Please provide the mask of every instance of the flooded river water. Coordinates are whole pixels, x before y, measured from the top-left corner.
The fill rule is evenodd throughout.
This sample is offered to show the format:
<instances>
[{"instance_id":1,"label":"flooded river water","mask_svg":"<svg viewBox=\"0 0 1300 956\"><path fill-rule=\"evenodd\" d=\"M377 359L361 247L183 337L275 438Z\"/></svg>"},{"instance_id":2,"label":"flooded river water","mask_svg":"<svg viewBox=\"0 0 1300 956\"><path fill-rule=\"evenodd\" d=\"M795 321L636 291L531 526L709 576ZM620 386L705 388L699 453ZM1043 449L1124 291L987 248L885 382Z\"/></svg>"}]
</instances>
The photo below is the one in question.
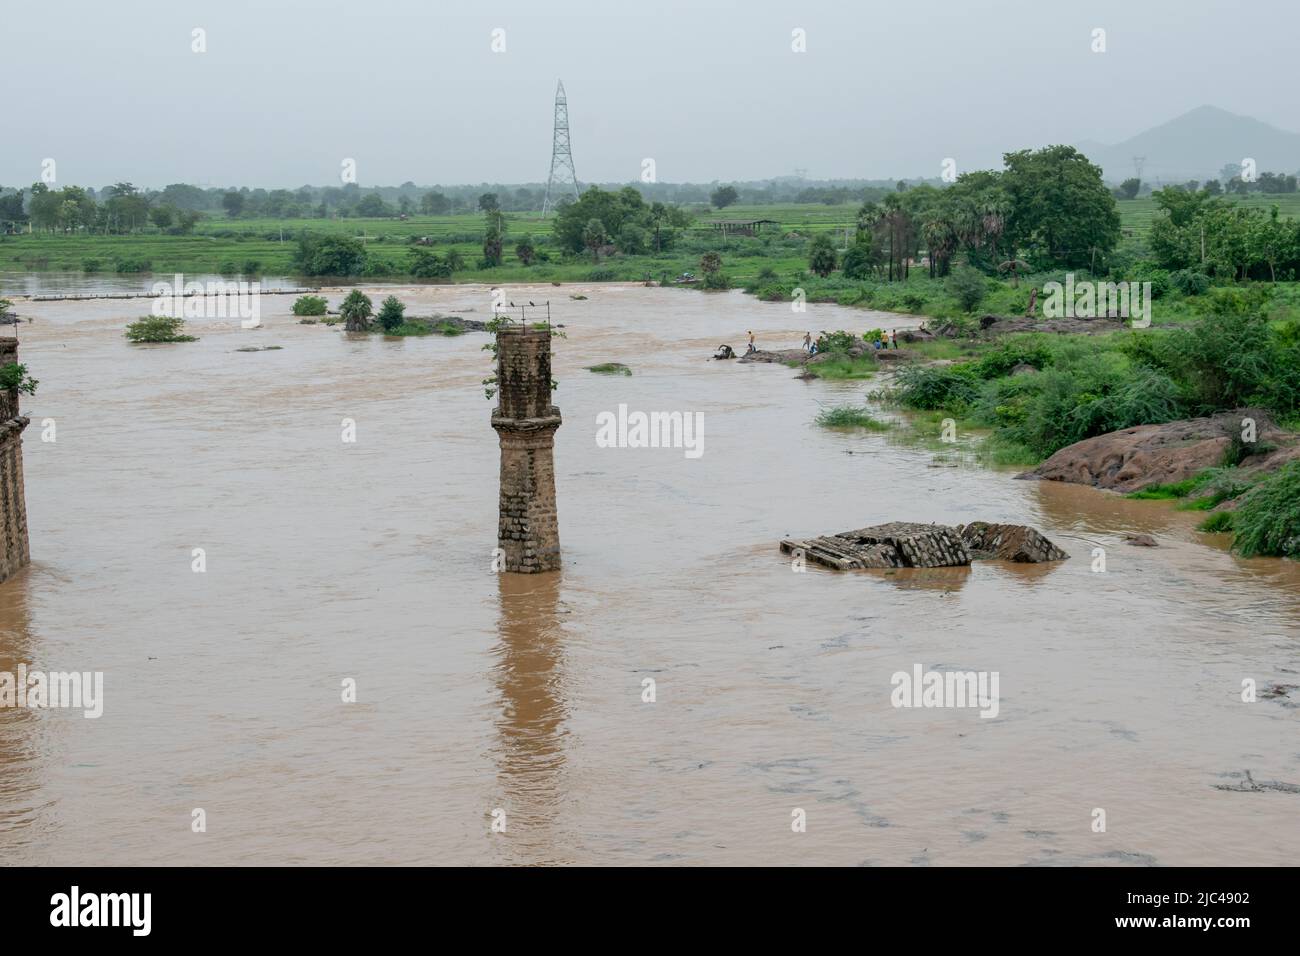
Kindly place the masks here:
<instances>
[{"instance_id":1,"label":"flooded river water","mask_svg":"<svg viewBox=\"0 0 1300 956\"><path fill-rule=\"evenodd\" d=\"M264 296L260 331L227 319L193 319L194 344L130 347L121 331L149 302L19 302L21 360L39 381L24 445L32 566L0 587L0 666L104 672L104 712L0 710L0 856L18 864L668 864L1284 864L1300 853L1300 793L1217 790L1241 778L1300 784L1300 738L1293 696L1243 703L1242 682L1300 684L1300 575L1294 562L1237 560L1174 508L949 462L888 435L824 431L811 424L821 404L860 400L871 383L803 382L787 367L709 361L718 343L796 348L804 331L912 324L905 318L817 304L804 315L742 295L603 285L509 287L513 301L550 299L568 338L556 340L556 474L564 570L532 577L495 574L498 448L481 382L491 372L485 334L386 340L296 323L289 296ZM1063 564L896 572L793 572L778 540L898 520L955 523L979 519L1033 524L1073 555ZM890 675L914 667L999 672L1000 711L893 708ZM623 403L636 410L704 413L704 453L596 446L596 416ZM405 287L409 313L491 309L484 286ZM631 377L595 375L583 367L612 360L632 366ZM1131 532L1154 534L1159 548L1125 546ZM341 441L341 420L356 421L356 442ZM1106 572L1092 571L1094 547L1106 549ZM806 811L807 832L792 832L793 810ZM357 702L342 702L344 680L355 680ZM192 832L194 809L205 811L207 832Z\"/></svg>"}]
</instances>

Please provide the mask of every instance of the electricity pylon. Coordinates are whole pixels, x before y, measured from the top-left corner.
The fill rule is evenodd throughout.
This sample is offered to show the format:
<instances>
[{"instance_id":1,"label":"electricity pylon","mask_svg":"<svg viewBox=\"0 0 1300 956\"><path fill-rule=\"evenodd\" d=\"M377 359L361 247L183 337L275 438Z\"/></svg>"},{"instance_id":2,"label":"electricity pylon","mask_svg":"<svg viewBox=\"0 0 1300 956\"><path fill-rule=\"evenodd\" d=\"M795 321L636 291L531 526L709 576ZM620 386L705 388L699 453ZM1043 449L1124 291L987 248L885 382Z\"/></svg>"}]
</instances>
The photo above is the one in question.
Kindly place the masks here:
<instances>
[{"instance_id":1,"label":"electricity pylon","mask_svg":"<svg viewBox=\"0 0 1300 956\"><path fill-rule=\"evenodd\" d=\"M576 173L571 152L567 100L562 81L557 81L554 115L553 149L550 172L542 211L543 217L558 204L561 194L571 190L575 201L579 195Z\"/></svg>"}]
</instances>

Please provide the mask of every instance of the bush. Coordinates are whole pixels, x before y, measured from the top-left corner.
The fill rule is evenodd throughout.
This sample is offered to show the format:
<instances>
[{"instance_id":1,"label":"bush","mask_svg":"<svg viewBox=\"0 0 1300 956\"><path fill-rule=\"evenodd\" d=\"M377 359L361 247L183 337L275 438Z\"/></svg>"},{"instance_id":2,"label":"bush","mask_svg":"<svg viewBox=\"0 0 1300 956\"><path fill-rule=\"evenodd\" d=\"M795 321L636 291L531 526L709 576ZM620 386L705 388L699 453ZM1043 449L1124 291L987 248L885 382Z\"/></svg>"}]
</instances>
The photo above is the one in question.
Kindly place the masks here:
<instances>
[{"instance_id":1,"label":"bush","mask_svg":"<svg viewBox=\"0 0 1300 956\"><path fill-rule=\"evenodd\" d=\"M1236 533L1233 548L1246 557L1259 555L1300 557L1300 461L1292 461L1259 483L1239 499L1238 507L1232 518L1232 528Z\"/></svg>"},{"instance_id":2,"label":"bush","mask_svg":"<svg viewBox=\"0 0 1300 956\"><path fill-rule=\"evenodd\" d=\"M124 335L131 343L163 343L196 341L195 337L183 333L185 322L182 318L167 316L144 316L127 325Z\"/></svg>"},{"instance_id":3,"label":"bush","mask_svg":"<svg viewBox=\"0 0 1300 956\"><path fill-rule=\"evenodd\" d=\"M377 316L377 320L386 333L391 333L403 324L405 306L394 296L390 295L381 302L381 307Z\"/></svg>"},{"instance_id":4,"label":"bush","mask_svg":"<svg viewBox=\"0 0 1300 956\"><path fill-rule=\"evenodd\" d=\"M705 273L701 286L704 290L726 290L731 288L731 280L723 273L719 271Z\"/></svg>"},{"instance_id":5,"label":"bush","mask_svg":"<svg viewBox=\"0 0 1300 956\"><path fill-rule=\"evenodd\" d=\"M828 333L823 332L817 339L817 352L834 352L843 353L848 351L850 347L856 346L859 342L853 333L841 330Z\"/></svg>"},{"instance_id":6,"label":"bush","mask_svg":"<svg viewBox=\"0 0 1300 956\"><path fill-rule=\"evenodd\" d=\"M89 274L97 273L101 271L102 267L101 259L93 258L82 259L82 271Z\"/></svg>"},{"instance_id":7,"label":"bush","mask_svg":"<svg viewBox=\"0 0 1300 956\"><path fill-rule=\"evenodd\" d=\"M327 301L324 296L304 295L295 300L292 309L292 314L299 316L324 316L327 312Z\"/></svg>"},{"instance_id":8,"label":"bush","mask_svg":"<svg viewBox=\"0 0 1300 956\"><path fill-rule=\"evenodd\" d=\"M1168 274L1168 283L1171 288L1187 296L1197 296L1205 294L1211 287L1211 279L1202 273L1191 270L1183 269Z\"/></svg>"},{"instance_id":9,"label":"bush","mask_svg":"<svg viewBox=\"0 0 1300 956\"><path fill-rule=\"evenodd\" d=\"M119 259L115 261L115 272L119 274L126 274L147 273L151 271L151 261L147 260L131 259Z\"/></svg>"},{"instance_id":10,"label":"bush","mask_svg":"<svg viewBox=\"0 0 1300 956\"><path fill-rule=\"evenodd\" d=\"M923 410L937 410L942 409L961 411L974 402L977 396L976 384L967 366L905 366L899 370L891 397L906 407Z\"/></svg>"},{"instance_id":11,"label":"bush","mask_svg":"<svg viewBox=\"0 0 1300 956\"><path fill-rule=\"evenodd\" d=\"M820 410L815 421L820 426L830 428L863 428L874 431L885 431L891 426L878 420L871 413L870 408L843 405Z\"/></svg>"},{"instance_id":12,"label":"bush","mask_svg":"<svg viewBox=\"0 0 1300 956\"><path fill-rule=\"evenodd\" d=\"M350 276L362 274L367 265L368 254L361 240L346 236L305 234L299 237L297 247L293 257L293 265L299 273L310 276Z\"/></svg>"}]
</instances>

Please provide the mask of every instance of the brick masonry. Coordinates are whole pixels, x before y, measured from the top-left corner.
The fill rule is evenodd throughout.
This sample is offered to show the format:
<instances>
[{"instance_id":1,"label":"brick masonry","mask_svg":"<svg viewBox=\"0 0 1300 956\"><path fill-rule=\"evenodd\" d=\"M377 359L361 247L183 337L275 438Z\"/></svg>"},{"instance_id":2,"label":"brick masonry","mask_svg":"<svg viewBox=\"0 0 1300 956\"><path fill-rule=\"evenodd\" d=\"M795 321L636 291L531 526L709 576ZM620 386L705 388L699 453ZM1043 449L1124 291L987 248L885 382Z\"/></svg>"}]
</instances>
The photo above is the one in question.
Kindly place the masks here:
<instances>
[{"instance_id":1,"label":"brick masonry","mask_svg":"<svg viewBox=\"0 0 1300 956\"><path fill-rule=\"evenodd\" d=\"M499 434L500 456L499 522L498 545L504 552L504 570L523 574L557 570L561 564L553 459L554 435L561 423L560 410L551 403L551 330L508 325L497 332L497 406L492 413L492 426Z\"/></svg>"},{"instance_id":2,"label":"brick masonry","mask_svg":"<svg viewBox=\"0 0 1300 956\"><path fill-rule=\"evenodd\" d=\"M0 536L3 552L0 556L0 582L4 581L30 562L28 530L26 516L22 453L22 434L30 420L20 414L18 390L0 390ZM16 338L0 337L0 366L18 361Z\"/></svg>"},{"instance_id":3,"label":"brick masonry","mask_svg":"<svg viewBox=\"0 0 1300 956\"><path fill-rule=\"evenodd\" d=\"M978 522L952 527L940 525L894 522L805 540L788 539L781 542L781 550L788 554L801 554L807 562L839 570L895 568L931 568L969 565L973 559L994 559L1025 563L1035 563L1065 560L1070 556L1030 526Z\"/></svg>"}]
</instances>

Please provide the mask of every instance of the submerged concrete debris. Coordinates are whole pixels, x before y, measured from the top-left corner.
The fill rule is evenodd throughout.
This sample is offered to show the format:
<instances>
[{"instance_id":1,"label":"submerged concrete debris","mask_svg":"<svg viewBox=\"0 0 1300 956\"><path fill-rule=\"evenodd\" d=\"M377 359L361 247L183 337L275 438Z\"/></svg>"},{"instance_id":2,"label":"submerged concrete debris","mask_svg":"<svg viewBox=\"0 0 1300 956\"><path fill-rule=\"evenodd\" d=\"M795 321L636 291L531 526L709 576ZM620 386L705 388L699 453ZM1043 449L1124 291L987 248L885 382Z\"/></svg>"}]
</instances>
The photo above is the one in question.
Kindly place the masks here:
<instances>
[{"instance_id":1,"label":"submerged concrete debris","mask_svg":"<svg viewBox=\"0 0 1300 956\"><path fill-rule=\"evenodd\" d=\"M784 554L800 554L809 562L837 570L896 568L928 568L966 566L974 559L994 559L1025 563L1035 563L1064 560L1070 556L1036 530L1028 526L977 522L951 527L945 525L894 522L810 539L785 539L779 545Z\"/></svg>"}]
</instances>

